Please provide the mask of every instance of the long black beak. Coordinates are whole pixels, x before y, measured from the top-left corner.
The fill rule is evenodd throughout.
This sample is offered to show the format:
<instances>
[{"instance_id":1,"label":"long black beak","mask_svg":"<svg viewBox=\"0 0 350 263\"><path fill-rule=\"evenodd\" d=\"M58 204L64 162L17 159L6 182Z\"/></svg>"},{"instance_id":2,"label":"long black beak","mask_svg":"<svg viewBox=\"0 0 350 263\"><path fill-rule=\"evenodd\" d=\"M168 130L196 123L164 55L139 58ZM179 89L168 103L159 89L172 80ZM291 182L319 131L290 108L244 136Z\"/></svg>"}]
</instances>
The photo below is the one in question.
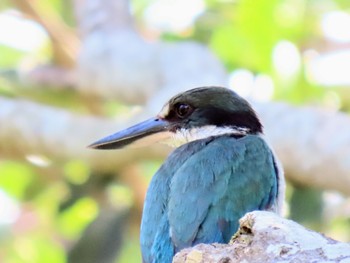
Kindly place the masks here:
<instances>
[{"instance_id":1,"label":"long black beak","mask_svg":"<svg viewBox=\"0 0 350 263\"><path fill-rule=\"evenodd\" d=\"M88 146L89 148L98 149L119 149L128 146L145 146L158 141L163 140L171 136L169 129L169 122L158 118L152 118L111 135L101 139L95 142Z\"/></svg>"}]
</instances>

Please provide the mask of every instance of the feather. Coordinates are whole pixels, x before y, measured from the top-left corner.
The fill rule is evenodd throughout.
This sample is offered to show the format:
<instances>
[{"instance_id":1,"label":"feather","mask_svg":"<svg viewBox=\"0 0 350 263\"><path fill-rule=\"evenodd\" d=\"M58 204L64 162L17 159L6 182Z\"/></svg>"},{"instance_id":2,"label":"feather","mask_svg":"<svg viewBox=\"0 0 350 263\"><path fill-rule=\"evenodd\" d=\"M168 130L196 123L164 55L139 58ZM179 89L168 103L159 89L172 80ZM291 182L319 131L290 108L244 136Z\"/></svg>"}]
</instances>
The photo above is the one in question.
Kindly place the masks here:
<instances>
[{"instance_id":1,"label":"feather","mask_svg":"<svg viewBox=\"0 0 350 263\"><path fill-rule=\"evenodd\" d=\"M239 218L249 211L258 210L269 210L276 207L278 188L278 172L274 163L274 157L266 142L258 135L248 135L238 138L228 135L221 135L191 142L176 149L169 157L152 179L146 199L141 229L141 244L145 262L171 262L174 253L186 247L192 246L198 243L228 242L237 229Z\"/></svg>"}]
</instances>

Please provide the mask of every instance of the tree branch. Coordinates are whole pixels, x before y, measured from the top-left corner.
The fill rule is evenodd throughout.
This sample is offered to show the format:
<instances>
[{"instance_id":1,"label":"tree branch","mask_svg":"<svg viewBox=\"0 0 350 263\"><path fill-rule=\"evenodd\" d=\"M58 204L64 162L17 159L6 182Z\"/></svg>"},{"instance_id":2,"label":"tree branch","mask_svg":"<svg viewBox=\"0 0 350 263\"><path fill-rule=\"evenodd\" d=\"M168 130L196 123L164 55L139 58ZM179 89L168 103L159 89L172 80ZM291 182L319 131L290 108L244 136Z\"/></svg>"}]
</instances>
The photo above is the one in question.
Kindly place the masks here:
<instances>
[{"instance_id":1,"label":"tree branch","mask_svg":"<svg viewBox=\"0 0 350 263\"><path fill-rule=\"evenodd\" d=\"M77 52L80 43L74 32L69 28L66 25L54 12L50 12L50 10L45 10L45 12L42 12L39 7L37 1L21 0L11 0L22 12L38 22L45 28L50 37L52 44L54 52L54 57L56 64L65 67L71 67L75 65Z\"/></svg>"},{"instance_id":2,"label":"tree branch","mask_svg":"<svg viewBox=\"0 0 350 263\"><path fill-rule=\"evenodd\" d=\"M54 160L63 161L78 158L86 161L94 168L108 171L115 171L131 163L141 159L164 158L170 149L161 145L155 145L149 148L142 148L134 150L112 151L99 151L87 149L86 146L101 137L122 129L151 116L150 110L146 108L142 114L136 115L127 120L110 120L103 118L76 115L67 111L22 100L16 100L0 97L0 154L7 156L17 156L24 157L29 154L43 155ZM334 189L350 196L350 179L348 175L350 163L350 117L344 114L333 112L328 112L310 108L298 108L281 103L254 104L266 127L266 134L275 149L285 168L288 179L317 188Z\"/></svg>"},{"instance_id":3,"label":"tree branch","mask_svg":"<svg viewBox=\"0 0 350 263\"><path fill-rule=\"evenodd\" d=\"M346 114L317 108L305 107L294 107L284 103L280 103L262 104L254 103L254 107L262 118L266 133L283 165L286 175L288 179L302 184L318 188L329 189L333 189L348 195L350 194L350 179L349 175L350 167L350 117Z\"/></svg>"},{"instance_id":4,"label":"tree branch","mask_svg":"<svg viewBox=\"0 0 350 263\"><path fill-rule=\"evenodd\" d=\"M0 97L0 151L2 156L22 158L30 154L41 155L59 162L74 159L81 159L87 161L93 168L109 171L114 171L146 156L151 159L166 155L167 149L158 145L150 148L142 148L138 150L108 151L99 151L88 149L87 146L101 137L123 128L131 124L130 120L124 122L120 121L114 121L102 118L75 115L67 111L22 100L15 100Z\"/></svg>"},{"instance_id":5,"label":"tree branch","mask_svg":"<svg viewBox=\"0 0 350 263\"><path fill-rule=\"evenodd\" d=\"M152 43L143 38L134 28L129 6L129 1L125 0L117 1L75 0L75 8L77 15L79 28L82 35L82 46L78 62L78 87L81 93L90 96L117 100L129 103L145 104L151 98L156 101L160 99L181 91L197 86L217 84L224 85L227 80L224 67L206 47L197 43L189 42L183 42L174 44L161 42Z\"/></svg>"},{"instance_id":6,"label":"tree branch","mask_svg":"<svg viewBox=\"0 0 350 263\"><path fill-rule=\"evenodd\" d=\"M173 260L174 263L207 263L228 262L232 263L237 262L287 262L348 262L350 259L350 244L339 242L307 229L293 221L284 219L273 213L261 211L257 211L246 214L240 221L240 228L229 244L200 244L194 247L183 250L176 254Z\"/></svg>"}]
</instances>

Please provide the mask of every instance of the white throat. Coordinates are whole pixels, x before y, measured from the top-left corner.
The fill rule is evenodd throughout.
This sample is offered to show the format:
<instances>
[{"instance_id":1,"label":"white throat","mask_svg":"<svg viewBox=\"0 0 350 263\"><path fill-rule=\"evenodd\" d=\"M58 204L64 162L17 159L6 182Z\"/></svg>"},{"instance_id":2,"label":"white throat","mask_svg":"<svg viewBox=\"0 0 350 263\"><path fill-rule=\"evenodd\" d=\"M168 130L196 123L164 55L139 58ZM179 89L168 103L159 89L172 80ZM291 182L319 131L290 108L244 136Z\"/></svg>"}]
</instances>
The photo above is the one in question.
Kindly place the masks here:
<instances>
[{"instance_id":1,"label":"white throat","mask_svg":"<svg viewBox=\"0 0 350 263\"><path fill-rule=\"evenodd\" d=\"M213 136L217 136L227 134L241 135L245 135L249 132L249 128L235 127L219 127L212 125L209 125L201 127L193 128L189 130L187 129L180 129L175 132L177 133L172 133L172 136L167 140L163 142L173 147L177 147L182 145L193 141L207 138Z\"/></svg>"}]
</instances>

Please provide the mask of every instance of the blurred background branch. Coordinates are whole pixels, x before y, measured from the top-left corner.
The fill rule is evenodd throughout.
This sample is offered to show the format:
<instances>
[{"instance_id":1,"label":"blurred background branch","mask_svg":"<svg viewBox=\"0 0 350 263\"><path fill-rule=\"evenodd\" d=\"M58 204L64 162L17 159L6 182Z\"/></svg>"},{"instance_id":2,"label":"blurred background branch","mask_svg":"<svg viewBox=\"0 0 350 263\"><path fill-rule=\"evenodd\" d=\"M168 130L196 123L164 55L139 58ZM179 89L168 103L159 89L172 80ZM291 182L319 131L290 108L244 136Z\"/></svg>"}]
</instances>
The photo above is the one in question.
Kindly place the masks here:
<instances>
[{"instance_id":1,"label":"blurred background branch","mask_svg":"<svg viewBox=\"0 0 350 263\"><path fill-rule=\"evenodd\" d=\"M55 65L65 67L73 67L75 64L77 54L80 42L77 36L72 29L67 26L61 19L54 10L48 9L50 8L45 8L45 12L42 8L38 0L30 1L26 0L12 0L13 3L24 16L28 16L28 18L33 20L43 26L50 38L53 51L52 59Z\"/></svg>"},{"instance_id":2,"label":"blurred background branch","mask_svg":"<svg viewBox=\"0 0 350 263\"><path fill-rule=\"evenodd\" d=\"M93 151L86 148L87 145L96 139L114 131L120 130L152 115L146 111L123 120L117 121L99 117L77 115L65 110L41 105L28 101L15 99L0 98L0 109L3 113L0 117L0 126L4 127L0 134L0 149L4 156L11 158L24 158L29 154L34 154L57 161L66 162L72 159L80 159L90 164L91 168L109 172L118 171L127 164L146 158L165 158L171 149L162 145L134 150L112 151ZM263 120L267 135L283 164L288 179L301 185L325 189L336 190L348 195L350 194L349 160L350 152L350 117L344 114L306 107L295 107L282 103L255 103L254 105Z\"/></svg>"},{"instance_id":3,"label":"blurred background branch","mask_svg":"<svg viewBox=\"0 0 350 263\"><path fill-rule=\"evenodd\" d=\"M79 262L83 253L95 263L98 257L100 262L139 262L138 232L143 200L148 181L171 149L161 145L143 149L106 152L91 151L85 147L94 140L157 113L169 97L188 88L204 85L223 85L231 88L251 101L262 119L267 136L284 165L288 181L286 213L290 218L339 240L349 241L350 231L350 176L350 118L348 114L350 102L349 88L350 34L350 5L346 0L306 1L287 0L283 1L212 1L208 0L180 1L157 0L146 2L139 0L81 0L69 1L7 0L0 4L0 200L3 205L0 215L0 261L11 262L58 262Z\"/></svg>"}]
</instances>

